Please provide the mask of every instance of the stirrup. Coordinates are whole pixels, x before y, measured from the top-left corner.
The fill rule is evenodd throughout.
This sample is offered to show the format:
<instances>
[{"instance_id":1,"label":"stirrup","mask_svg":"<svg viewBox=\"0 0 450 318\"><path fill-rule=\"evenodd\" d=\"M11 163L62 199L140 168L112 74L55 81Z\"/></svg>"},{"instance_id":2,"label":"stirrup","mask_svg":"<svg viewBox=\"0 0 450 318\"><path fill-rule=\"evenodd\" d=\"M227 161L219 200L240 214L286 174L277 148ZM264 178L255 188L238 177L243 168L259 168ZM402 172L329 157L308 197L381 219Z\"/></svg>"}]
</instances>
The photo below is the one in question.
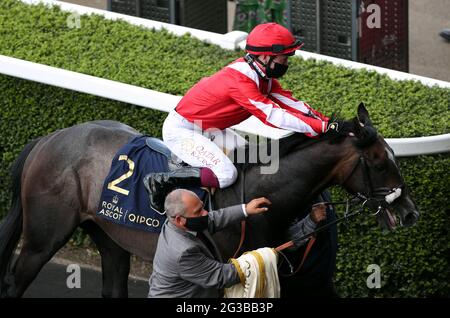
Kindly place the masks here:
<instances>
[{"instance_id":1,"label":"stirrup","mask_svg":"<svg viewBox=\"0 0 450 318\"><path fill-rule=\"evenodd\" d=\"M143 182L146 189L149 195L149 203L150 207L158 213L158 214L163 215L165 214L164 204L165 196L167 196L157 192L151 189L154 188L151 184L153 180L152 176L154 175L150 174L144 177ZM159 200L155 199L155 194L156 196L161 195L164 197L164 200Z\"/></svg>"}]
</instances>

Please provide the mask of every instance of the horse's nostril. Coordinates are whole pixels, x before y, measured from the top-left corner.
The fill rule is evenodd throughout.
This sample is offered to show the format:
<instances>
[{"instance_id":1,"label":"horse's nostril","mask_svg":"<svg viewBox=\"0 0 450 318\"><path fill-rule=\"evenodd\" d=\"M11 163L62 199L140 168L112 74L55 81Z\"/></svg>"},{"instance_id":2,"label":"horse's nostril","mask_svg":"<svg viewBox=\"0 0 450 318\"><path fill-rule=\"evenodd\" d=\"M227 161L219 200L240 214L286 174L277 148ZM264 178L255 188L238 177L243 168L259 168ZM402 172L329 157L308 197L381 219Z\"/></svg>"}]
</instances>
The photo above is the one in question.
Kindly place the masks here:
<instances>
[{"instance_id":1,"label":"horse's nostril","mask_svg":"<svg viewBox=\"0 0 450 318\"><path fill-rule=\"evenodd\" d=\"M405 226L410 226L414 225L417 221L419 217L419 213L414 211L409 213L405 216L404 223Z\"/></svg>"}]
</instances>

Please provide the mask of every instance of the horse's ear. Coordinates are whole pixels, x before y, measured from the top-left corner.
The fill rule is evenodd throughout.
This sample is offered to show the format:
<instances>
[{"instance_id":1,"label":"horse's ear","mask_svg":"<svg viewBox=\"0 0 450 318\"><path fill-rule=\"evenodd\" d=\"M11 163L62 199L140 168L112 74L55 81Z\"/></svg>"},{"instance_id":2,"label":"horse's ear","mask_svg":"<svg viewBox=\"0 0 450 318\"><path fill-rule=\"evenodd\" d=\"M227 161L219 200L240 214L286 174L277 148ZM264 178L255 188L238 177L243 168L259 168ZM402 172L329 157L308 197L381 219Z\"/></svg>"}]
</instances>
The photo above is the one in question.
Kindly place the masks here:
<instances>
[{"instance_id":1,"label":"horse's ear","mask_svg":"<svg viewBox=\"0 0 450 318\"><path fill-rule=\"evenodd\" d=\"M376 129L372 126L367 124L363 124L356 116L353 120L353 124L354 134L357 139L354 143L359 147L366 147L372 145L377 140L378 136Z\"/></svg>"},{"instance_id":2,"label":"horse's ear","mask_svg":"<svg viewBox=\"0 0 450 318\"><path fill-rule=\"evenodd\" d=\"M355 137L360 138L363 136L363 125L357 117L356 117L352 119L353 124L353 128L355 136Z\"/></svg>"},{"instance_id":3,"label":"horse's ear","mask_svg":"<svg viewBox=\"0 0 450 318\"><path fill-rule=\"evenodd\" d=\"M358 117L359 122L366 126L372 126L372 123L370 119L369 114L363 102L361 102L358 107L357 117Z\"/></svg>"}]
</instances>

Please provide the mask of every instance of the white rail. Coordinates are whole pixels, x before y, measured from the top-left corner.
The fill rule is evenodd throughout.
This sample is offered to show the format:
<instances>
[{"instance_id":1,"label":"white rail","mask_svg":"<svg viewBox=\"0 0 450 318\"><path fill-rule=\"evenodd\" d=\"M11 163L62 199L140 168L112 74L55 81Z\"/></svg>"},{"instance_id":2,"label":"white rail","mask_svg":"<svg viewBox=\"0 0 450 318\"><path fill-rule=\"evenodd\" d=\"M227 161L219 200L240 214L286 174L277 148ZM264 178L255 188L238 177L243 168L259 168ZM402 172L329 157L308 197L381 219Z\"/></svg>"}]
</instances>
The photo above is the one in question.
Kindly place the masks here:
<instances>
[{"instance_id":1,"label":"white rail","mask_svg":"<svg viewBox=\"0 0 450 318\"><path fill-rule=\"evenodd\" d=\"M24 79L72 90L145 107L162 111L168 112L176 106L181 97L163 93L135 86L88 75L40 64L0 55L0 73ZM445 135L414 138L402 138L386 139L388 143L392 146L397 156L412 156L437 153L450 152L450 134ZM278 139L290 133L289 131L273 128L265 125L253 116L240 124L233 127L238 130L247 133L260 135L265 137Z\"/></svg>"},{"instance_id":2,"label":"white rail","mask_svg":"<svg viewBox=\"0 0 450 318\"><path fill-rule=\"evenodd\" d=\"M177 104L181 97L155 91L119 82L96 77L32 62L0 55L0 73L24 79L46 84L76 91L123 102L168 112Z\"/></svg>"},{"instance_id":3,"label":"white rail","mask_svg":"<svg viewBox=\"0 0 450 318\"><path fill-rule=\"evenodd\" d=\"M388 143L394 150L396 156L399 157L413 156L429 154L445 153L450 152L450 134L442 134L444 135L430 136L426 137L406 138L395 138L385 139Z\"/></svg>"},{"instance_id":4,"label":"white rail","mask_svg":"<svg viewBox=\"0 0 450 318\"><path fill-rule=\"evenodd\" d=\"M181 97L163 93L131 85L39 64L0 55L0 73L38 82L115 100L167 112L175 107ZM233 49L241 47L247 34L243 32L235 31L224 35L129 16L92 8L51 0L20 0L30 4L44 3L59 6L63 10L75 12L79 14L99 14L108 19L122 19L136 25L141 25L159 30L163 28L177 35L189 33L198 39L219 45L226 49ZM398 156L411 156L450 152L450 133L445 135L414 138L396 138L387 140ZM319 60L327 60L335 64L357 69L363 68L386 74L390 77L397 80L417 80L428 86L436 86L450 88L450 83L410 74L334 58L307 52L299 52L296 54L306 59L311 58ZM290 133L284 130L273 128L263 124L257 119L253 117L232 128L245 132L278 139Z\"/></svg>"}]
</instances>

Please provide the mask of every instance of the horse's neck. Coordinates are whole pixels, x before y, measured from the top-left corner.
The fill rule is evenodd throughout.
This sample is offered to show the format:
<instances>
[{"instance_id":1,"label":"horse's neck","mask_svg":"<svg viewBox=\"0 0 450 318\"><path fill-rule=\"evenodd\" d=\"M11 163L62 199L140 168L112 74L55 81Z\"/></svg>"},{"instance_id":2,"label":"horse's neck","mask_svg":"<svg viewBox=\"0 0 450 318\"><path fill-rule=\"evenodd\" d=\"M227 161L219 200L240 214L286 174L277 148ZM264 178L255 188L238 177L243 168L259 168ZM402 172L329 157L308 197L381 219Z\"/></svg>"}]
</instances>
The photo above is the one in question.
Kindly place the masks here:
<instances>
[{"instance_id":1,"label":"horse's neck","mask_svg":"<svg viewBox=\"0 0 450 318\"><path fill-rule=\"evenodd\" d=\"M335 181L333 177L334 172L344 158L342 154L346 149L338 146L326 145L315 145L289 154L280 158L278 171L273 174L261 174L259 165L250 165L245 172L245 178L241 171L235 184L227 188L218 190L215 195L215 208L221 208L236 204L248 203L252 199L263 196L268 198L272 203L269 212L247 219L246 233L243 250L249 250L265 246L274 246L283 242L286 238L285 231L295 218L304 216L305 206L327 187ZM238 244L241 233L240 225L236 225L216 234L217 241L221 243L222 254L228 257L232 256ZM244 187L244 198L242 198L242 191Z\"/></svg>"},{"instance_id":2,"label":"horse's neck","mask_svg":"<svg viewBox=\"0 0 450 318\"><path fill-rule=\"evenodd\" d=\"M279 159L279 168L274 174L265 174L261 173L261 169L265 165L249 165L245 171L244 175L240 172L237 182L233 185L225 189L220 189L216 195L216 203L220 208L232 204L246 203L254 198L264 196L269 198L275 206L286 207L283 211L289 212L289 209L302 207L313 199L327 187L333 184L335 169L339 163L343 158L342 151L337 151L344 145L330 145L325 143L311 145L310 147L295 151ZM244 198L241 197L244 192Z\"/></svg>"}]
</instances>

